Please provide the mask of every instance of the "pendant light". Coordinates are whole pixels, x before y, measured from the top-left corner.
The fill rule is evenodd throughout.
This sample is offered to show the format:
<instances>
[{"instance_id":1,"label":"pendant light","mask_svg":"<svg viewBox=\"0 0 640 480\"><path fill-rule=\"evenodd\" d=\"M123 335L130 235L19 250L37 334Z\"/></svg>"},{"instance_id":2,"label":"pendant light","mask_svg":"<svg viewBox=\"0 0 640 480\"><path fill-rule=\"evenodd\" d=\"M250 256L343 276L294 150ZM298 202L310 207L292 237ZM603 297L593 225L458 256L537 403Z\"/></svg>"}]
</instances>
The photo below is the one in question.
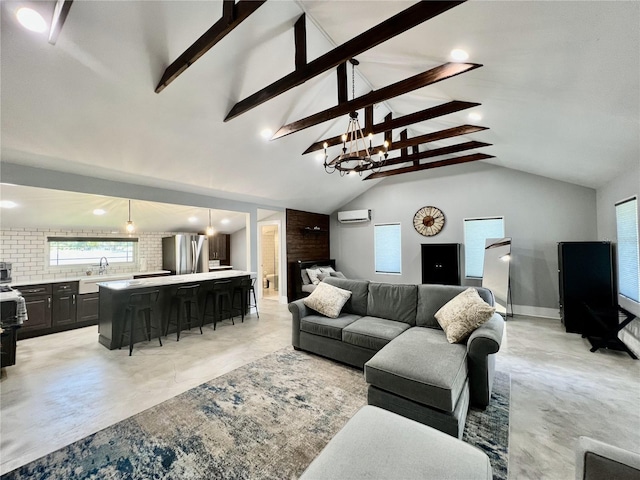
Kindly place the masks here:
<instances>
[{"instance_id":1,"label":"pendant light","mask_svg":"<svg viewBox=\"0 0 640 480\"><path fill-rule=\"evenodd\" d=\"M130 234L134 232L135 230L135 226L132 220L131 219L131 200L129 200L128 203L128 220L126 224L126 231Z\"/></svg>"},{"instance_id":2,"label":"pendant light","mask_svg":"<svg viewBox=\"0 0 640 480\"><path fill-rule=\"evenodd\" d=\"M211 223L211 212L209 208L208 212L209 216L209 220L208 225L206 228L206 232L205 232L207 236L211 236L214 234L214 230Z\"/></svg>"}]
</instances>

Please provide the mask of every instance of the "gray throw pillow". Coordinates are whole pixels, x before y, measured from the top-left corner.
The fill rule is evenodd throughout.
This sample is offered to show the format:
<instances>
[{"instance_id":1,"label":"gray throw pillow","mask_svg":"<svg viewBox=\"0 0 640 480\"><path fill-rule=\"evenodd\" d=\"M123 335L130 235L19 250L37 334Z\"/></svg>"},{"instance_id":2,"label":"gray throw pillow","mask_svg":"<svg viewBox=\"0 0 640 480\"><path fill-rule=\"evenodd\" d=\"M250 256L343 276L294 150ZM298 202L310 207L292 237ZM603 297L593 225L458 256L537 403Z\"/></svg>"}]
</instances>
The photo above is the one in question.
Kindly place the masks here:
<instances>
[{"instance_id":1,"label":"gray throw pillow","mask_svg":"<svg viewBox=\"0 0 640 480\"><path fill-rule=\"evenodd\" d=\"M346 279L346 277L342 272L338 271L335 271L330 273L330 276L333 277Z\"/></svg>"}]
</instances>

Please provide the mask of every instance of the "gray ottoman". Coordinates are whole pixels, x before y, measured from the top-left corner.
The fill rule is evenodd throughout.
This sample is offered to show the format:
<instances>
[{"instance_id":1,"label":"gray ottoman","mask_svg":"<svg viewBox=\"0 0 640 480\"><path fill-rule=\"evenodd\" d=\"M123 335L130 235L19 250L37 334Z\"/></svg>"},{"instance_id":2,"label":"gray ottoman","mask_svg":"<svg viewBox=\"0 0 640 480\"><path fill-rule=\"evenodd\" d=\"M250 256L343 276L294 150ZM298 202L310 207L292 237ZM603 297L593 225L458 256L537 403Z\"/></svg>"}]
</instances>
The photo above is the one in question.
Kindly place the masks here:
<instances>
[{"instance_id":1,"label":"gray ottoman","mask_svg":"<svg viewBox=\"0 0 640 480\"><path fill-rule=\"evenodd\" d=\"M482 480L492 479L492 471L488 456L478 449L450 436L432 428L379 408L371 406L365 406L355 414L343 428L336 435L309 466L300 478L305 480L322 479L429 479L440 480L449 479Z\"/></svg>"},{"instance_id":2,"label":"gray ottoman","mask_svg":"<svg viewBox=\"0 0 640 480\"><path fill-rule=\"evenodd\" d=\"M431 328L413 328L404 332L374 355L364 366L365 380L370 384L368 392L368 403L385 409L435 428L458 438L462 437L469 405L469 386L467 376L467 350L465 345L449 344L443 331Z\"/></svg>"}]
</instances>

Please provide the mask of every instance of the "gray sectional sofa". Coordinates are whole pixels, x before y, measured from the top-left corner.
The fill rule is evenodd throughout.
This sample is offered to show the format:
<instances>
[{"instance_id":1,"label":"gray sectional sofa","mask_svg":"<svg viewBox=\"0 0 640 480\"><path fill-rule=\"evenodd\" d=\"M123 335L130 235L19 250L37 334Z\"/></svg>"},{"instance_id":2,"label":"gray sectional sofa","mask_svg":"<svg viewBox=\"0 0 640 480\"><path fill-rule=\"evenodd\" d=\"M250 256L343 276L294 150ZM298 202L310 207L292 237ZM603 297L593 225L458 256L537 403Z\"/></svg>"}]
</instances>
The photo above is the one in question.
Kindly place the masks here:
<instances>
[{"instance_id":1,"label":"gray sectional sofa","mask_svg":"<svg viewBox=\"0 0 640 480\"><path fill-rule=\"evenodd\" d=\"M326 283L353 292L337 318L328 318L307 307L302 299L289 303L289 309L292 314L292 343L294 348L304 350L364 369L365 378L368 383L368 404L377 406L431 426L451 435L461 438L469 404L483 408L489 404L495 368L495 353L500 349L504 325L502 317L497 313L472 333L464 344L450 344L434 316L441 307L468 287L436 285L399 285L330 277L322 280ZM480 297L490 305L494 304L493 294L489 289L477 288Z\"/></svg>"}]
</instances>

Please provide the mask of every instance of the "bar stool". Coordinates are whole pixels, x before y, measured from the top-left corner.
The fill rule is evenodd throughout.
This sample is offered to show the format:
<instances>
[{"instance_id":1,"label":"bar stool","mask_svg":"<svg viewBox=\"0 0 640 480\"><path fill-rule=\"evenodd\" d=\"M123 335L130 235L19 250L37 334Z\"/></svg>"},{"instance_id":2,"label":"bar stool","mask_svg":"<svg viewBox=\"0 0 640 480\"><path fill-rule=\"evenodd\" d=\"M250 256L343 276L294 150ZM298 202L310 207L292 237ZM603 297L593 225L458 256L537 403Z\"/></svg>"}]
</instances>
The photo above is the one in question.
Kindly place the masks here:
<instances>
[{"instance_id":1,"label":"bar stool","mask_svg":"<svg viewBox=\"0 0 640 480\"><path fill-rule=\"evenodd\" d=\"M179 341L183 323L187 323L190 331L192 326L191 322L195 315L195 319L200 321L199 328L202 335L202 330L203 320L200 316L197 298L199 284L183 286L178 288L175 294L172 298L169 313L169 317L165 331L165 336L168 336L169 325L172 323L171 314L175 304L176 310L176 316L175 321L177 328L177 341Z\"/></svg>"},{"instance_id":2,"label":"bar stool","mask_svg":"<svg viewBox=\"0 0 640 480\"><path fill-rule=\"evenodd\" d=\"M255 292L254 286L256 279L242 278L239 283L234 289L233 298L235 302L236 294L240 294L240 306L242 322L244 321L245 312L252 307L256 309L256 313L259 317ZM253 295L254 302L252 305L250 302L250 293L254 294Z\"/></svg>"},{"instance_id":3,"label":"bar stool","mask_svg":"<svg viewBox=\"0 0 640 480\"><path fill-rule=\"evenodd\" d=\"M213 310L213 318L214 329L215 331L218 320L219 316L222 322L224 312L227 312L231 318L233 326L235 324L232 309L232 296L231 292L232 282L229 280L214 281L212 288L207 293L204 310L204 315L206 315L209 299L211 298ZM226 299L227 309L223 308Z\"/></svg>"},{"instance_id":4,"label":"bar stool","mask_svg":"<svg viewBox=\"0 0 640 480\"><path fill-rule=\"evenodd\" d=\"M161 336L161 327L152 324L152 313L153 307L156 303L159 295L159 289L153 291L130 294L125 313L123 329L121 335L119 349L122 347L125 335L129 336L129 357L132 353L134 340L134 331L144 328L148 340L151 341L151 330L156 329L160 331L158 337L160 345L162 347ZM144 323L134 329L134 322L142 321Z\"/></svg>"},{"instance_id":5,"label":"bar stool","mask_svg":"<svg viewBox=\"0 0 640 480\"><path fill-rule=\"evenodd\" d=\"M255 310L257 316L259 319L259 315L257 302L255 290L255 286L256 278L251 278L251 282L250 291L253 297L253 304L250 303L250 295L248 298L249 303L248 303L247 307L249 310L253 307Z\"/></svg>"}]
</instances>

